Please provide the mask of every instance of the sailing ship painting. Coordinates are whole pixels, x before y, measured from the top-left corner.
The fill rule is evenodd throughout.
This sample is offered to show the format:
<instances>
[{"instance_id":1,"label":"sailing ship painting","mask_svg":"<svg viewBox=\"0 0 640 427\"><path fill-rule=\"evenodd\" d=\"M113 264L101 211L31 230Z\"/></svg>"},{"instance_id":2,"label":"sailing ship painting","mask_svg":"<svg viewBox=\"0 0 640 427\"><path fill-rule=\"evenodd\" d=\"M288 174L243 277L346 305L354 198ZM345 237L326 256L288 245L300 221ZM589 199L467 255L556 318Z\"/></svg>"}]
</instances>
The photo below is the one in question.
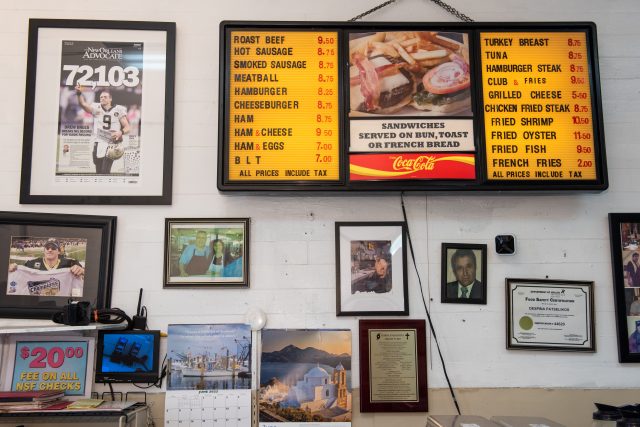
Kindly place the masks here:
<instances>
[{"instance_id":1,"label":"sailing ship painting","mask_svg":"<svg viewBox=\"0 0 640 427\"><path fill-rule=\"evenodd\" d=\"M169 325L168 332L168 348L169 376L167 384L167 390L204 390L227 389L249 389L251 385L251 331L249 325L233 324L198 324L194 325Z\"/></svg>"}]
</instances>

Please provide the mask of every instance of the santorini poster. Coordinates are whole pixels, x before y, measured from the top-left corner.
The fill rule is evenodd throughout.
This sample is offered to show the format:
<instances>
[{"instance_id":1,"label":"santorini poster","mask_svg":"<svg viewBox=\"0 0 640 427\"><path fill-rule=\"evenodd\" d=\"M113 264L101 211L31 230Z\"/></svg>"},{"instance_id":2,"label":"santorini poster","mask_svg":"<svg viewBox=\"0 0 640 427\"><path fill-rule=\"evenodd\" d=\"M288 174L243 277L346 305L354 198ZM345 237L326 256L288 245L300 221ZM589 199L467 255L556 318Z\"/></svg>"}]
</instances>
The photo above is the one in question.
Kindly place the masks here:
<instances>
[{"instance_id":1,"label":"santorini poster","mask_svg":"<svg viewBox=\"0 0 640 427\"><path fill-rule=\"evenodd\" d=\"M315 426L327 424L333 427L351 426L352 411L351 362L351 330L292 330L268 329L262 331L262 347L260 371L260 385L258 393L260 427L272 427L286 424L303 426L310 422Z\"/></svg>"}]
</instances>

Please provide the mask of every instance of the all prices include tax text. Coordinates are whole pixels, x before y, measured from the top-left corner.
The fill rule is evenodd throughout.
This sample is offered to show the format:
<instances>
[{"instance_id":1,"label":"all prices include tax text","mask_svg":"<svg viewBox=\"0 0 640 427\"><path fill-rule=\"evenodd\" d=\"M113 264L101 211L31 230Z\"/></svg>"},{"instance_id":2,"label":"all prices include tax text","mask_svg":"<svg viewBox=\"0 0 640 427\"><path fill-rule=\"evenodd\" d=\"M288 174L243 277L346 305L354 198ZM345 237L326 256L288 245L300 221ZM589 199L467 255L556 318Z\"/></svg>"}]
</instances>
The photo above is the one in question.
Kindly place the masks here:
<instances>
[{"instance_id":1,"label":"all prices include tax text","mask_svg":"<svg viewBox=\"0 0 640 427\"><path fill-rule=\"evenodd\" d=\"M487 172L489 180L595 180L596 176L591 90L589 76L587 40L585 32L510 32L506 33L482 33L480 39Z\"/></svg>"},{"instance_id":2,"label":"all prices include tax text","mask_svg":"<svg viewBox=\"0 0 640 427\"><path fill-rule=\"evenodd\" d=\"M228 181L334 181L339 179L338 47L337 32L263 31L231 31L229 37L229 106L227 144Z\"/></svg>"}]
</instances>

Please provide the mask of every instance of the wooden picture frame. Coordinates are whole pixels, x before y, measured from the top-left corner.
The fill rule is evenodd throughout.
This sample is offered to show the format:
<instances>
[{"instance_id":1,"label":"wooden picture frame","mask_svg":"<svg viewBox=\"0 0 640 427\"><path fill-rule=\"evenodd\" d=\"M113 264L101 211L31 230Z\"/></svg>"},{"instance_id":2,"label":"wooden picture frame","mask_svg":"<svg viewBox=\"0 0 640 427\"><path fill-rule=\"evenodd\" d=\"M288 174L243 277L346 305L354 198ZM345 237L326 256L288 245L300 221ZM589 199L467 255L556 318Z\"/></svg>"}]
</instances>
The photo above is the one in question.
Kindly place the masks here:
<instances>
[{"instance_id":1,"label":"wooden picture frame","mask_svg":"<svg viewBox=\"0 0 640 427\"><path fill-rule=\"evenodd\" d=\"M640 269L637 264L640 264L640 213L609 213L609 219L613 280L619 363L640 363Z\"/></svg>"},{"instance_id":2,"label":"wooden picture frame","mask_svg":"<svg viewBox=\"0 0 640 427\"><path fill-rule=\"evenodd\" d=\"M359 320L360 364L360 412L426 412L428 408L428 401L426 341L426 320L395 319L393 320Z\"/></svg>"},{"instance_id":3,"label":"wooden picture frame","mask_svg":"<svg viewBox=\"0 0 640 427\"><path fill-rule=\"evenodd\" d=\"M336 316L392 316L409 315L407 275L406 244L406 224L402 222L335 222L336 252Z\"/></svg>"},{"instance_id":4,"label":"wooden picture frame","mask_svg":"<svg viewBox=\"0 0 640 427\"><path fill-rule=\"evenodd\" d=\"M208 288L249 287L249 232L250 218L165 218L165 243L164 288L204 287Z\"/></svg>"},{"instance_id":5,"label":"wooden picture frame","mask_svg":"<svg viewBox=\"0 0 640 427\"><path fill-rule=\"evenodd\" d=\"M90 302L92 309L110 308L117 217L108 216L96 216L19 212L0 212L0 271L8 272L0 276L0 317L27 318L49 318L68 304L70 299Z\"/></svg>"},{"instance_id":6,"label":"wooden picture frame","mask_svg":"<svg viewBox=\"0 0 640 427\"><path fill-rule=\"evenodd\" d=\"M441 276L441 303L477 304L487 304L487 244L442 243Z\"/></svg>"},{"instance_id":7,"label":"wooden picture frame","mask_svg":"<svg viewBox=\"0 0 640 427\"><path fill-rule=\"evenodd\" d=\"M171 204L172 190L174 77L175 73L175 23L49 19L29 19L29 34L20 198L21 204Z\"/></svg>"}]
</instances>

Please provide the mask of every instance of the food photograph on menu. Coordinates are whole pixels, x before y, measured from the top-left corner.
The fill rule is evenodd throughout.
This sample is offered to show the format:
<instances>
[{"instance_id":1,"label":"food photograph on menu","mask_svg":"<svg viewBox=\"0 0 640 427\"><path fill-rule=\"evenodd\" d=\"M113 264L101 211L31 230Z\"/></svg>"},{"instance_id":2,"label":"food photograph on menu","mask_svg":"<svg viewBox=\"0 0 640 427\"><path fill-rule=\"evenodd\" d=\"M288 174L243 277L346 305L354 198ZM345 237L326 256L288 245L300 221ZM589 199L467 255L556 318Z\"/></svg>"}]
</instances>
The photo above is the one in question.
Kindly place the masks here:
<instances>
[{"instance_id":1,"label":"food photograph on menu","mask_svg":"<svg viewBox=\"0 0 640 427\"><path fill-rule=\"evenodd\" d=\"M143 67L143 56L144 44L137 42L116 42L63 40L61 45L62 57L60 85L56 177L57 182L78 182L89 178L103 182L124 182L132 184L138 181L140 172L141 138Z\"/></svg>"},{"instance_id":2,"label":"food photograph on menu","mask_svg":"<svg viewBox=\"0 0 640 427\"><path fill-rule=\"evenodd\" d=\"M83 297L85 265L87 249L87 239L79 238L36 237L31 236L11 236L11 243L6 296L42 296Z\"/></svg>"},{"instance_id":3,"label":"food photograph on menu","mask_svg":"<svg viewBox=\"0 0 640 427\"><path fill-rule=\"evenodd\" d=\"M350 88L350 117L366 115L454 115L471 116L470 77L468 35L464 33L441 33L430 31L393 31L370 33L351 33L349 40Z\"/></svg>"}]
</instances>

